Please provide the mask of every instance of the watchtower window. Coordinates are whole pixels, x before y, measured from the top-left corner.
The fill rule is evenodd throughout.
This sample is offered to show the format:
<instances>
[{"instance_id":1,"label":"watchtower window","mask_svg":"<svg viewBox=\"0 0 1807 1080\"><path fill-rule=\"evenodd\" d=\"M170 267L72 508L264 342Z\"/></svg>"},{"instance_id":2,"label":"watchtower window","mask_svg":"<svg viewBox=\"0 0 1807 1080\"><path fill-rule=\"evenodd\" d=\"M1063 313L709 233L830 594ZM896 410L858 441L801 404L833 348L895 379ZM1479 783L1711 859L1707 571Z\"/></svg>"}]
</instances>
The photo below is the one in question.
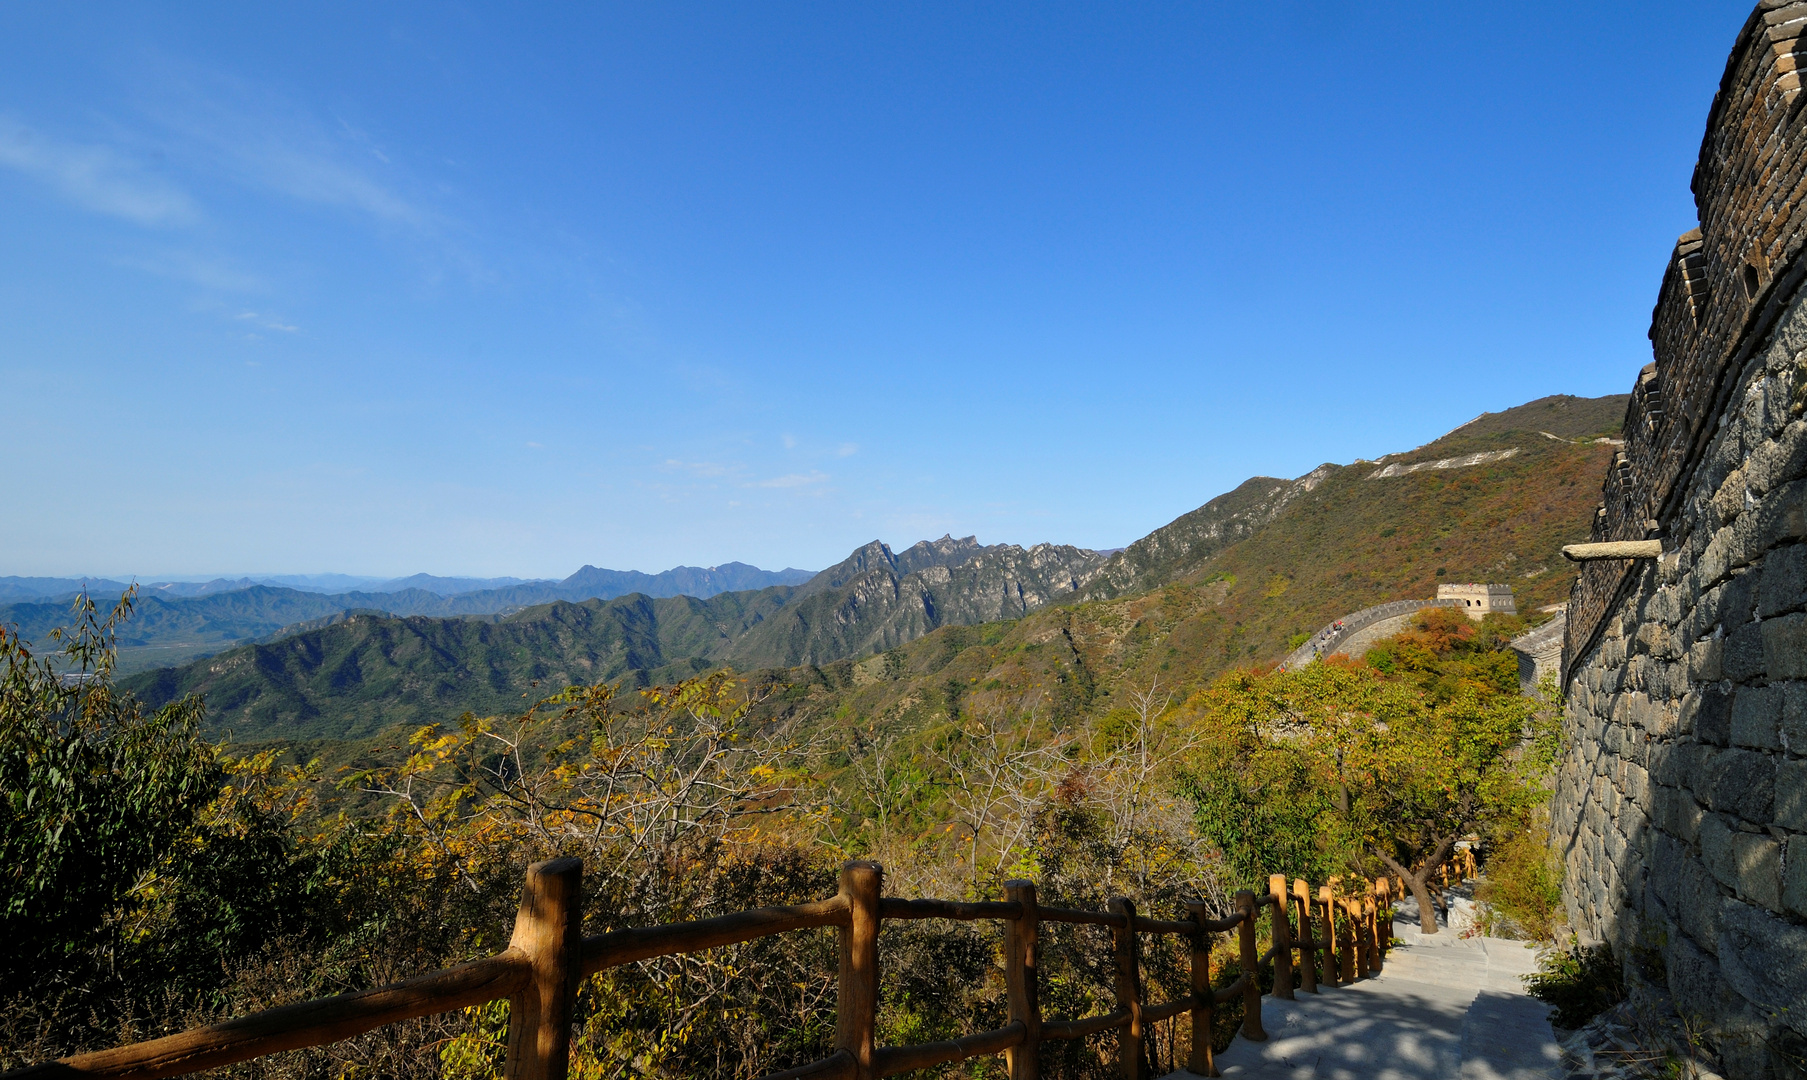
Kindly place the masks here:
<instances>
[{"instance_id":1,"label":"watchtower window","mask_svg":"<svg viewBox=\"0 0 1807 1080\"><path fill-rule=\"evenodd\" d=\"M1742 271L1742 283L1747 301L1754 300L1757 295L1760 283L1760 276L1757 268L1754 264L1746 263Z\"/></svg>"}]
</instances>

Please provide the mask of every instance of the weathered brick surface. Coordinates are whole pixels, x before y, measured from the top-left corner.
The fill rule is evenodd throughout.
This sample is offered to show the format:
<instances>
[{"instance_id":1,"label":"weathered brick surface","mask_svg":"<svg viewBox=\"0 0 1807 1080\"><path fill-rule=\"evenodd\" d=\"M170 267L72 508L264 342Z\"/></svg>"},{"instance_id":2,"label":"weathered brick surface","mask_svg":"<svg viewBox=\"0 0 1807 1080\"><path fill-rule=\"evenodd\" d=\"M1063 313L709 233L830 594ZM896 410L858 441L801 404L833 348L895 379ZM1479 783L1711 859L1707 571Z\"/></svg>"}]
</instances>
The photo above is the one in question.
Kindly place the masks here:
<instances>
[{"instance_id":1,"label":"weathered brick surface","mask_svg":"<svg viewBox=\"0 0 1807 1080\"><path fill-rule=\"evenodd\" d=\"M1807 4L1765 0L1741 31L1710 114L1693 186L1701 225L1679 241L1661 286L1650 332L1656 361L1639 374L1626 418L1624 466L1609 469L1593 534L1598 541L1663 536L1666 555L1658 561L1587 564L1571 594L1564 654L1565 740L1552 800L1570 920L1585 939L1613 941L1622 957L1660 955L1677 1004L1704 1020L1730 1075L1784 1077L1807 1043L1807 542L1807 113L1793 51L1807 27Z\"/></svg>"}]
</instances>

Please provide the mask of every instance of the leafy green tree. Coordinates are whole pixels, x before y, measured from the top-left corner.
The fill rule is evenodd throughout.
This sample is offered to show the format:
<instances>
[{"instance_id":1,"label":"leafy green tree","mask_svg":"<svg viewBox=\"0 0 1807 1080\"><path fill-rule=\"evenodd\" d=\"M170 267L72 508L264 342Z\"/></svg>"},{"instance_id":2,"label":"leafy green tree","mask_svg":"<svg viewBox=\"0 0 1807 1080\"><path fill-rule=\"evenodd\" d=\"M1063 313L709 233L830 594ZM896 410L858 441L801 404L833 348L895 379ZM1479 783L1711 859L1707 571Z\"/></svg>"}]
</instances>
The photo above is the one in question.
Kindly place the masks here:
<instances>
[{"instance_id":1,"label":"leafy green tree","mask_svg":"<svg viewBox=\"0 0 1807 1080\"><path fill-rule=\"evenodd\" d=\"M1518 695L1487 695L1465 688L1448 702L1394 716L1374 717L1345 760L1345 775L1354 790L1351 813L1366 850L1406 883L1417 900L1423 933L1437 933L1429 881L1466 835L1487 833L1496 822L1519 820L1545 794L1533 779L1540 771L1532 762L1544 741L1539 701Z\"/></svg>"},{"instance_id":2,"label":"leafy green tree","mask_svg":"<svg viewBox=\"0 0 1807 1080\"><path fill-rule=\"evenodd\" d=\"M109 912L122 903L195 823L220 789L221 774L211 748L200 737L201 703L187 698L146 715L134 699L116 694L111 683L113 627L132 610L131 592L103 618L85 596L77 603L74 629L54 634L67 676L4 628L0 628L0 816L0 941L0 976L15 985L78 967L99 942Z\"/></svg>"},{"instance_id":3,"label":"leafy green tree","mask_svg":"<svg viewBox=\"0 0 1807 1080\"><path fill-rule=\"evenodd\" d=\"M1499 823L1522 821L1531 806L1546 795L1538 783L1552 753L1550 716L1539 700L1519 695L1515 665L1495 629L1478 630L1459 613L1423 612L1413 629L1375 648L1375 664L1333 658L1296 671L1230 672L1188 702L1214 750L1201 756L1187 783L1204 832L1217 842L1237 874L1332 872L1364 863L1400 876L1418 899L1424 932L1437 932L1429 881L1465 836L1488 833Z\"/></svg>"}]
</instances>

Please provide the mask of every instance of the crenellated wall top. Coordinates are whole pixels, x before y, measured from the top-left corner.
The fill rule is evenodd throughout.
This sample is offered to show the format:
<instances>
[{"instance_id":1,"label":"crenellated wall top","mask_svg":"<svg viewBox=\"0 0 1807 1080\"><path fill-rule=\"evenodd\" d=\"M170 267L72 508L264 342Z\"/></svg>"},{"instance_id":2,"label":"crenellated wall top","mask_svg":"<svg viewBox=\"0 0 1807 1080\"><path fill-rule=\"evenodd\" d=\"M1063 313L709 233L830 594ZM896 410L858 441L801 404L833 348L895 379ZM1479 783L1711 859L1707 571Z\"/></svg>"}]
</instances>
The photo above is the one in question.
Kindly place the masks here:
<instances>
[{"instance_id":1,"label":"crenellated wall top","mask_svg":"<svg viewBox=\"0 0 1807 1080\"><path fill-rule=\"evenodd\" d=\"M1762 0L1740 30L1711 107L1692 184L1700 225L1679 237L1663 275L1649 333L1655 359L1638 374L1624 422L1625 445L1609 467L1590 536L1595 542L1661 537L1673 524L1681 497L1710 439L1738 371L1797 289L1807 264L1801 257L1807 234L1807 120L1799 69L1807 64L1807 0ZM1588 649L1630 569L1627 563L1598 562L1585 565L1570 595L1563 670Z\"/></svg>"}]
</instances>

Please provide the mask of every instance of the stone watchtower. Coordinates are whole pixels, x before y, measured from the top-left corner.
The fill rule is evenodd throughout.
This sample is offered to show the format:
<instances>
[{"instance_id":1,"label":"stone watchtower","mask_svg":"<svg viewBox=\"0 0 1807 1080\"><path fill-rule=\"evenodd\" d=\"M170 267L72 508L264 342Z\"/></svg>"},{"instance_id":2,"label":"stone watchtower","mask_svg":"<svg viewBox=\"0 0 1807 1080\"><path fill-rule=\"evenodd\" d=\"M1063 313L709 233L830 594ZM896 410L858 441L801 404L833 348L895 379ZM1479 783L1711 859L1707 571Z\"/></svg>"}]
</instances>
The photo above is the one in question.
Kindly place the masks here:
<instances>
[{"instance_id":1,"label":"stone watchtower","mask_svg":"<svg viewBox=\"0 0 1807 1080\"><path fill-rule=\"evenodd\" d=\"M1516 609L1511 586L1502 584L1463 583L1438 585L1436 599L1440 601L1455 601L1469 618L1479 621L1488 613L1516 614Z\"/></svg>"}]
</instances>

